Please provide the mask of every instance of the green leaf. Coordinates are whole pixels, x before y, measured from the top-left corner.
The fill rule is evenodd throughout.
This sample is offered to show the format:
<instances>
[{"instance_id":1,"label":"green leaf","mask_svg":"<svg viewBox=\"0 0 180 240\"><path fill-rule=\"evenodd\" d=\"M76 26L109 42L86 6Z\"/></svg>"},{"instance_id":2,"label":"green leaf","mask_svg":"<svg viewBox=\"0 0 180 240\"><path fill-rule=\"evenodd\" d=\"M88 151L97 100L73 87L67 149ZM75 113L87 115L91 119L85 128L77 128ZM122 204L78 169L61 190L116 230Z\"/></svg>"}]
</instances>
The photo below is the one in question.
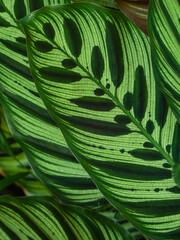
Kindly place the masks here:
<instances>
[{"instance_id":1,"label":"green leaf","mask_svg":"<svg viewBox=\"0 0 180 240\"><path fill-rule=\"evenodd\" d=\"M89 210L75 206L61 205L57 204L52 198L32 197L27 197L15 198L8 196L0 197L0 240L11 239L20 239L24 240L29 239L44 240L48 239L59 240L77 239L96 240L102 239L107 240L134 240L120 225L101 215Z\"/></svg>"},{"instance_id":2,"label":"green leaf","mask_svg":"<svg viewBox=\"0 0 180 240\"><path fill-rule=\"evenodd\" d=\"M16 181L18 181L20 179L25 177L26 175L27 177L28 172L21 172L23 173L18 173L11 176L5 178L1 180L0 181L0 191L1 191Z\"/></svg>"},{"instance_id":3,"label":"green leaf","mask_svg":"<svg viewBox=\"0 0 180 240\"><path fill-rule=\"evenodd\" d=\"M174 155L176 151L176 144L179 140L177 130L179 125L176 120L162 95L156 87L152 72L149 40L135 25L120 12L102 8L92 4L73 4L64 6L47 7L28 16L21 21L27 36L27 45L31 70L39 92L49 111L58 124L71 150L92 178L98 187L109 201L117 208L138 228L144 233L155 239L178 239L180 234L180 190L176 185L172 176L171 166L175 163ZM55 33L54 40L48 39L42 27L47 23L53 26ZM52 51L39 51L35 44L38 40L53 45ZM74 68L68 69L63 63L65 59L74 63ZM73 28L66 25L67 17ZM71 40L75 38L81 39L74 44Z\"/></svg>"},{"instance_id":4,"label":"green leaf","mask_svg":"<svg viewBox=\"0 0 180 240\"><path fill-rule=\"evenodd\" d=\"M104 7L110 8L118 10L118 7L114 0L72 0L73 3L81 3L85 2L90 3L94 3Z\"/></svg>"},{"instance_id":5,"label":"green leaf","mask_svg":"<svg viewBox=\"0 0 180 240\"><path fill-rule=\"evenodd\" d=\"M111 209L113 210L104 211L106 212L102 212L100 213L107 217L111 219L121 225L125 230L129 232L129 233L133 238L135 240L145 240L145 239L142 233L139 231L126 219L124 217L117 209Z\"/></svg>"},{"instance_id":6,"label":"green leaf","mask_svg":"<svg viewBox=\"0 0 180 240\"><path fill-rule=\"evenodd\" d=\"M27 157L32 168L37 176L50 191L63 201L68 203L89 206L95 208L106 207L107 203L109 205L84 169L77 161L70 151L60 131L49 115L36 89L30 73L26 51L25 42L25 36L18 27L14 19L8 11L15 8L10 1L3 1L7 7L5 12L0 12L0 16L8 22L10 26L0 28L0 98L8 120L8 124L11 130L13 136L21 145ZM53 37L53 31L50 25L46 24L43 29L51 40ZM37 43L36 47L40 50L44 48L41 40L41 43ZM47 1L44 1L44 5L47 5ZM64 71L64 74L72 75ZM55 1L50 2L55 4ZM27 7L27 0L25 3Z\"/></svg>"},{"instance_id":7,"label":"green leaf","mask_svg":"<svg viewBox=\"0 0 180 240\"><path fill-rule=\"evenodd\" d=\"M4 134L2 130L0 128L0 151L4 151L3 150L7 152L8 154L12 156L13 154L11 149Z\"/></svg>"},{"instance_id":8,"label":"green leaf","mask_svg":"<svg viewBox=\"0 0 180 240\"><path fill-rule=\"evenodd\" d=\"M16 183L17 184L22 188L26 195L45 195L47 196L51 194L49 192L45 187L36 177L33 173L27 160L24 153L23 153L21 148L17 142L13 139L10 133L5 120L4 114L2 110L2 107L0 105L0 130L3 134L6 140L5 140L8 147L11 151L10 152L3 148L0 148L0 174L7 178L11 181ZM8 181L5 178L4 182ZM18 179L18 176L22 178ZM24 177L22 176L25 175Z\"/></svg>"},{"instance_id":9,"label":"green leaf","mask_svg":"<svg viewBox=\"0 0 180 240\"><path fill-rule=\"evenodd\" d=\"M180 123L180 64L179 43L179 38L180 34L179 21L180 16L179 7L179 0L158 0L156 1L150 1L150 4L148 18L148 30L150 38L151 44L151 48L153 68L156 82L158 86L165 96L175 115Z\"/></svg>"}]
</instances>

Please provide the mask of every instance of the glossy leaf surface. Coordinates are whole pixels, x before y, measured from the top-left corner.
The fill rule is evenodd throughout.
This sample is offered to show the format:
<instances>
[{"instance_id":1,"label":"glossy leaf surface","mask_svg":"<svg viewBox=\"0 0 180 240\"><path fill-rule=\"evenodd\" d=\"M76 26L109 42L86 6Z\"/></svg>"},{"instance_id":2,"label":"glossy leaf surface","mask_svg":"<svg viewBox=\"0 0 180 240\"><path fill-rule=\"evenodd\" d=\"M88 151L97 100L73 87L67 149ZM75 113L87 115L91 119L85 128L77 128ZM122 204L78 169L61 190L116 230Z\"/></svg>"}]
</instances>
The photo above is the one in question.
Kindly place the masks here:
<instances>
[{"instance_id":1,"label":"glossy leaf surface","mask_svg":"<svg viewBox=\"0 0 180 240\"><path fill-rule=\"evenodd\" d=\"M148 22L148 28L151 44L152 60L155 79L160 89L164 94L175 115L180 123L180 53L179 49L180 41L179 42L180 34L179 20L180 18L180 11L179 9L180 5L178 0L159 0L155 1L151 1L150 4ZM180 162L180 153L178 161ZM179 174L180 176L180 169Z\"/></svg>"},{"instance_id":2,"label":"glossy leaf surface","mask_svg":"<svg viewBox=\"0 0 180 240\"><path fill-rule=\"evenodd\" d=\"M48 7L32 14L21 21L26 32L29 58L31 70L39 92L52 116L59 125L70 148L108 200L117 208L137 227L146 234L155 239L178 239L180 232L180 190L176 185L172 176L171 166L175 163L177 156L179 137L178 133L179 125L167 104L163 96L156 87L151 65L149 40L137 27L120 12L106 9L90 4L74 4L64 6ZM48 29L55 33L50 36L46 33Z\"/></svg>"},{"instance_id":3,"label":"glossy leaf surface","mask_svg":"<svg viewBox=\"0 0 180 240\"><path fill-rule=\"evenodd\" d=\"M11 1L3 1L5 8L0 13L1 26L0 30L0 100L4 108L10 129L13 135L21 145L35 173L50 190L63 201L70 203L95 207L100 207L107 204L107 202L94 184L89 176L71 153L60 131L49 115L42 101L39 96L31 76L29 68L25 44L25 35L21 31L14 18L17 14L13 14L13 9L17 12L16 5L13 6ZM25 7L29 3L33 1L24 1ZM40 2L45 5L49 4L49 1ZM54 3L60 2L64 3L64 1L50 1ZM49 34L54 32L50 30ZM16 0L14 4L18 2ZM48 25L46 27L48 31Z\"/></svg>"},{"instance_id":4,"label":"glossy leaf surface","mask_svg":"<svg viewBox=\"0 0 180 240\"><path fill-rule=\"evenodd\" d=\"M59 205L51 198L30 197L14 198L7 196L5 197L0 197L0 239L3 240L19 239L24 240L29 239L44 240L48 239L59 240L66 240L70 239L75 240L80 240L84 239L89 240L100 240L98 239L107 240L133 240L129 234L122 228L111 220L101 215L89 210L78 207L62 205Z\"/></svg>"}]
</instances>

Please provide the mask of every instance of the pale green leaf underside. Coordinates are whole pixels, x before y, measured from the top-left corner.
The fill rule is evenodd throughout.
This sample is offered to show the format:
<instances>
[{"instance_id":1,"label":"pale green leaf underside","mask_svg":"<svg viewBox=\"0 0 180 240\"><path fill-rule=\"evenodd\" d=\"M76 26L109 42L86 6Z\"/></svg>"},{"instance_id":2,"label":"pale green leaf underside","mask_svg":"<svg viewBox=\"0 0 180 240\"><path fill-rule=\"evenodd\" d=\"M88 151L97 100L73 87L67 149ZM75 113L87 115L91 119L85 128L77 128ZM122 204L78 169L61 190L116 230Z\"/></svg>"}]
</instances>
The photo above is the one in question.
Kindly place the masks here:
<instances>
[{"instance_id":1,"label":"pale green leaf underside","mask_svg":"<svg viewBox=\"0 0 180 240\"><path fill-rule=\"evenodd\" d=\"M152 60L155 79L161 91L165 94L166 98L174 113L180 123L180 53L179 48L180 40L180 35L179 18L180 20L179 0L157 0L155 1L151 1L149 10L148 21L148 29L151 42Z\"/></svg>"},{"instance_id":2,"label":"pale green leaf underside","mask_svg":"<svg viewBox=\"0 0 180 240\"><path fill-rule=\"evenodd\" d=\"M172 177L171 167L178 157L179 131L179 125L162 95L155 86L150 59L150 50L148 38L132 23L119 12L99 7L92 4L71 4L73 5L48 7L30 15L22 21L27 37L28 51L31 70L38 89L49 111L60 127L70 148L86 170L109 201L115 206L142 231L151 237L157 239L178 239L180 232L180 190L176 185Z\"/></svg>"},{"instance_id":3,"label":"pale green leaf underside","mask_svg":"<svg viewBox=\"0 0 180 240\"><path fill-rule=\"evenodd\" d=\"M129 234L119 225L115 223L111 220L101 215L89 210L78 207L62 205L58 205L52 198L33 197L15 198L6 196L4 197L0 197L0 240L7 240L17 239L26 240L30 239L37 240L46 240L50 239L55 240L100 240L98 239L107 240L133 240Z\"/></svg>"},{"instance_id":4,"label":"pale green leaf underside","mask_svg":"<svg viewBox=\"0 0 180 240\"><path fill-rule=\"evenodd\" d=\"M19 29L13 18L19 14L13 12L18 10L11 4L15 1L3 1L6 8L1 7L0 16L0 22L1 26L0 31L0 99L2 103L8 120L8 124L13 135L23 148L29 161L31 166L37 175L46 186L57 196L63 201L70 203L94 207L98 207L107 203L107 202L91 180L89 176L71 153L68 148L60 131L51 118L38 94L30 73L25 45L25 35ZM37 1L33 9L40 3L44 5L49 4L49 1ZM21 1L21 5L28 6L31 1ZM66 1L51 1L51 3L63 3ZM26 13L28 8L26 7Z\"/></svg>"}]
</instances>

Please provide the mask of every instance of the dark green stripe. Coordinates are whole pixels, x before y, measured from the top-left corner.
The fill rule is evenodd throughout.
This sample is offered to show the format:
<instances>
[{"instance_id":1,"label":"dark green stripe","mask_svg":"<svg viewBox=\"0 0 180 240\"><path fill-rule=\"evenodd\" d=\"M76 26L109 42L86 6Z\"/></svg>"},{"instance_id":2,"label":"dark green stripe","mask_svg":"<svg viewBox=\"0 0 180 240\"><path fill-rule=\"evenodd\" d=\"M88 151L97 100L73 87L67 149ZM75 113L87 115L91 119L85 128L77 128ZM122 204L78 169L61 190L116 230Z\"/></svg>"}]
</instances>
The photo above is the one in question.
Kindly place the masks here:
<instances>
[{"instance_id":1,"label":"dark green stripe","mask_svg":"<svg viewBox=\"0 0 180 240\"><path fill-rule=\"evenodd\" d=\"M116 106L111 99L106 98L94 97L85 97L87 96L75 99L70 99L70 103L71 102L75 104L79 106L78 107L87 109L97 111L110 111L116 107Z\"/></svg>"},{"instance_id":2,"label":"dark green stripe","mask_svg":"<svg viewBox=\"0 0 180 240\"><path fill-rule=\"evenodd\" d=\"M0 27L6 27L6 28L10 26L11 26L10 23L0 16Z\"/></svg>"},{"instance_id":3,"label":"dark green stripe","mask_svg":"<svg viewBox=\"0 0 180 240\"><path fill-rule=\"evenodd\" d=\"M92 71L94 75L94 77L98 79L99 80L101 79L104 71L104 61L100 48L98 46L94 46L92 50L91 59L91 65Z\"/></svg>"},{"instance_id":4,"label":"dark green stripe","mask_svg":"<svg viewBox=\"0 0 180 240\"><path fill-rule=\"evenodd\" d=\"M168 25L169 23L169 28L170 28L174 35L172 36L176 38L177 42L179 42L179 33L177 28L176 25L175 25L173 20L174 20L170 15L170 14L171 9L168 9L168 11L165 5L165 2L162 1L158 1L159 5L160 3L161 13L163 13L164 16L167 21ZM167 6L168 8L168 3ZM159 8L158 10L160 10ZM177 8L176 10L178 10Z\"/></svg>"},{"instance_id":5,"label":"dark green stripe","mask_svg":"<svg viewBox=\"0 0 180 240\"><path fill-rule=\"evenodd\" d=\"M171 85L168 81L167 83L167 78L166 80L164 76L163 76L159 70L159 69L155 62L154 61L152 62L155 78L160 88L162 88L162 85L164 85L164 86L173 96L176 100L180 102L180 95L178 91L172 86ZM152 58L156 58L156 54L155 56L153 52L152 53ZM180 78L180 75L178 71L177 74L176 72L178 78L179 76ZM167 94L166 96L169 98L169 97Z\"/></svg>"},{"instance_id":6,"label":"dark green stripe","mask_svg":"<svg viewBox=\"0 0 180 240\"><path fill-rule=\"evenodd\" d=\"M115 121L120 124L127 124L131 123L131 119L125 115L116 115L114 118Z\"/></svg>"},{"instance_id":7,"label":"dark green stripe","mask_svg":"<svg viewBox=\"0 0 180 240\"><path fill-rule=\"evenodd\" d=\"M51 51L53 49L53 45L50 44L50 43L43 41L37 41L35 42L34 43L34 44L37 50L44 53Z\"/></svg>"},{"instance_id":8,"label":"dark green stripe","mask_svg":"<svg viewBox=\"0 0 180 240\"><path fill-rule=\"evenodd\" d=\"M64 17L64 21L63 25L66 42L72 55L73 55L77 58L80 55L82 46L82 41L80 33L78 28L76 24L70 19L66 17ZM69 10L71 10L70 8Z\"/></svg>"},{"instance_id":9,"label":"dark green stripe","mask_svg":"<svg viewBox=\"0 0 180 240\"><path fill-rule=\"evenodd\" d=\"M22 110L28 111L28 113L33 115L34 116L38 115L37 116L42 119L41 120L53 125L54 125L54 123L52 119L46 109L44 109L34 103L27 100L27 99L12 93L7 91L7 90L3 88L2 90L3 92L9 100L9 102L14 103L17 107L18 108ZM22 104L23 102L23 106Z\"/></svg>"},{"instance_id":10,"label":"dark green stripe","mask_svg":"<svg viewBox=\"0 0 180 240\"><path fill-rule=\"evenodd\" d=\"M76 67L77 65L73 60L69 59L64 59L62 62L63 67L68 68L66 69L71 69Z\"/></svg>"},{"instance_id":11,"label":"dark green stripe","mask_svg":"<svg viewBox=\"0 0 180 240\"><path fill-rule=\"evenodd\" d=\"M16 232L12 231L13 230L8 227L2 222L1 221L0 219L0 231L2 228L2 232L3 230L7 235L9 238L10 239L16 240L20 240L20 239L16 234ZM1 209L0 211L1 213Z\"/></svg>"},{"instance_id":12,"label":"dark green stripe","mask_svg":"<svg viewBox=\"0 0 180 240\"><path fill-rule=\"evenodd\" d=\"M146 129L149 134L152 134L154 130L155 127L153 122L150 120L148 120L146 124Z\"/></svg>"},{"instance_id":13,"label":"dark green stripe","mask_svg":"<svg viewBox=\"0 0 180 240\"><path fill-rule=\"evenodd\" d=\"M162 129L166 121L167 117L168 109L168 105L164 96L156 86L156 96L155 113L155 118L158 124Z\"/></svg>"},{"instance_id":14,"label":"dark green stripe","mask_svg":"<svg viewBox=\"0 0 180 240\"><path fill-rule=\"evenodd\" d=\"M43 152L45 153L43 154L50 154L53 156L55 156L63 159L67 161L67 162L71 162L75 163L77 162L75 158L72 155L70 151L67 147L64 147L55 143L44 140L37 138L39 137L35 138L29 135L28 138L28 140L26 136L21 136L25 143L28 143L29 145L34 147ZM24 151L28 152L28 149L24 150ZM31 155L34 153L30 152L30 156ZM55 164L54 162L53 164Z\"/></svg>"},{"instance_id":15,"label":"dark green stripe","mask_svg":"<svg viewBox=\"0 0 180 240\"><path fill-rule=\"evenodd\" d=\"M134 96L134 101L133 105L134 113L135 117L140 121L143 119L146 111L148 95L146 79L144 72L144 70L142 66L138 66L135 73L134 90L133 94Z\"/></svg>"},{"instance_id":16,"label":"dark green stripe","mask_svg":"<svg viewBox=\"0 0 180 240\"><path fill-rule=\"evenodd\" d=\"M26 44L26 39L22 37L18 37L16 38L15 38L17 42L24 44Z\"/></svg>"},{"instance_id":17,"label":"dark green stripe","mask_svg":"<svg viewBox=\"0 0 180 240\"><path fill-rule=\"evenodd\" d=\"M129 153L133 156L137 158L139 158L145 160L153 161L155 160L159 160L163 159L163 157L159 152L155 150L145 149L135 149L128 152Z\"/></svg>"},{"instance_id":18,"label":"dark green stripe","mask_svg":"<svg viewBox=\"0 0 180 240\"><path fill-rule=\"evenodd\" d=\"M54 40L55 35L55 31L52 25L50 24L52 23L44 23L43 26L43 30L45 34L47 37L48 38L51 40Z\"/></svg>"},{"instance_id":19,"label":"dark green stripe","mask_svg":"<svg viewBox=\"0 0 180 240\"><path fill-rule=\"evenodd\" d=\"M33 222L36 220L32 218L34 217L29 217L23 210L23 209L19 207L21 206L16 207L18 206L13 206L12 204L8 203L3 203L3 206L7 207L11 211L15 212L15 214L19 214L20 216L19 220L23 220L26 229L29 233L29 231L26 227L27 226L31 228L38 236L45 240L47 240L49 239L46 235L42 230L42 228L39 228L36 222ZM22 231L21 227L16 228L16 225L14 225L14 229L15 228L18 230L16 231L21 231L27 238L29 234L27 233L28 235ZM7 217L11 218L13 217L9 216ZM8 216L8 212L6 209L7 214Z\"/></svg>"},{"instance_id":20,"label":"dark green stripe","mask_svg":"<svg viewBox=\"0 0 180 240\"><path fill-rule=\"evenodd\" d=\"M26 8L24 0L15 0L14 7L14 13L17 20L18 20L26 16Z\"/></svg>"},{"instance_id":21,"label":"dark green stripe","mask_svg":"<svg viewBox=\"0 0 180 240\"><path fill-rule=\"evenodd\" d=\"M103 96L105 94L104 90L101 89L101 88L97 88L94 90L94 94L97 96Z\"/></svg>"},{"instance_id":22,"label":"dark green stripe","mask_svg":"<svg viewBox=\"0 0 180 240\"><path fill-rule=\"evenodd\" d=\"M52 171L52 174L48 174L44 173L45 176L48 177L49 180L53 182L53 184L63 185L64 186L69 188L70 189L76 190L83 189L90 189L88 190L96 189L96 187L95 185L90 178L85 178L71 177L65 177L58 175L59 176L54 176ZM54 171L54 175L56 172L57 171ZM47 170L49 170L48 167ZM43 168L44 170L44 167Z\"/></svg>"},{"instance_id":23,"label":"dark green stripe","mask_svg":"<svg viewBox=\"0 0 180 240\"><path fill-rule=\"evenodd\" d=\"M178 200L174 199L170 200L155 200L151 199L153 200L142 202L123 202L124 206L125 206L135 211L144 215L147 215L157 217L162 216L160 217L171 215L176 215L179 211L180 213L180 203L178 198ZM155 224L157 224L156 222ZM156 236L157 238L157 235Z\"/></svg>"},{"instance_id":24,"label":"dark green stripe","mask_svg":"<svg viewBox=\"0 0 180 240\"><path fill-rule=\"evenodd\" d=\"M144 142L143 147L151 148L155 147L154 146L152 143L148 142Z\"/></svg>"},{"instance_id":25,"label":"dark green stripe","mask_svg":"<svg viewBox=\"0 0 180 240\"><path fill-rule=\"evenodd\" d=\"M49 202L39 200L38 203L42 204L42 209L44 209L44 206L47 210L47 213L43 211L43 214L45 214L45 219L49 219L49 217L48 210L53 215L54 219L54 221L52 223L55 228L62 232L59 228L59 223L61 226L68 238L69 239L75 240L73 230L72 232L71 226L69 226L65 220L64 215L62 212L61 206L59 205L57 205L57 209L55 204L53 205L49 204ZM39 205L37 206L34 204L40 212L42 211L41 208L41 204L39 207ZM29 203L27 200L28 205L32 205L31 200ZM53 233L53 229L50 229L52 234L51 233L51 237ZM41 228L44 230L46 230L46 228ZM57 220L58 218L58 223L57 223L56 219ZM48 237L48 239L52 239L50 238ZM52 201L52 199L49 200ZM46 236L47 238L47 233ZM43 237L42 239L44 240Z\"/></svg>"},{"instance_id":26,"label":"dark green stripe","mask_svg":"<svg viewBox=\"0 0 180 240\"><path fill-rule=\"evenodd\" d=\"M114 24L109 21L106 20L105 22L106 26L106 45L108 53L109 69L111 73L111 79L115 87L118 88L122 82L124 74L124 67L123 54L120 42L119 34Z\"/></svg>"},{"instance_id":27,"label":"dark green stripe","mask_svg":"<svg viewBox=\"0 0 180 240\"><path fill-rule=\"evenodd\" d=\"M4 6L2 2L0 2L0 10L1 14L3 12L5 12L5 10ZM0 20L0 22L1 22L1 21Z\"/></svg>"},{"instance_id":28,"label":"dark green stripe","mask_svg":"<svg viewBox=\"0 0 180 240\"><path fill-rule=\"evenodd\" d=\"M78 73L62 68L58 67L44 67L40 69L39 68L39 72L43 78L54 82L66 83L67 84L79 81L82 79L82 76Z\"/></svg>"},{"instance_id":29,"label":"dark green stripe","mask_svg":"<svg viewBox=\"0 0 180 240\"><path fill-rule=\"evenodd\" d=\"M127 127L124 125L120 125L115 123L98 120L96 120L88 118L78 117L74 117L64 116L59 114L58 116L62 119L69 122L75 127L85 131L86 132L92 133L98 135L111 136L115 136L126 135L132 132L131 131L128 127Z\"/></svg>"},{"instance_id":30,"label":"dark green stripe","mask_svg":"<svg viewBox=\"0 0 180 240\"><path fill-rule=\"evenodd\" d=\"M128 92L124 95L123 99L123 103L125 107L129 112L133 106L133 94L129 92Z\"/></svg>"},{"instance_id":31,"label":"dark green stripe","mask_svg":"<svg viewBox=\"0 0 180 240\"><path fill-rule=\"evenodd\" d=\"M30 12L34 11L44 6L44 1L42 0L29 0L30 10Z\"/></svg>"},{"instance_id":32,"label":"dark green stripe","mask_svg":"<svg viewBox=\"0 0 180 240\"><path fill-rule=\"evenodd\" d=\"M12 58L9 57L1 53L0 54L0 62L1 60L0 64L2 64L6 67L8 68L8 72L10 70L20 75L26 79L26 80L33 81L31 76L30 69L17 61Z\"/></svg>"},{"instance_id":33,"label":"dark green stripe","mask_svg":"<svg viewBox=\"0 0 180 240\"><path fill-rule=\"evenodd\" d=\"M162 168L153 167L149 166L145 166L137 164L125 163L115 162L115 164L111 161L103 161L97 162L99 161L94 161L94 159L89 159L91 158L86 157L86 161L96 167L101 167L101 171L107 173L107 168L108 170L108 174L116 177L133 180L150 181L159 181L172 178L171 177L171 170L166 169ZM80 156L83 158L84 160L84 156ZM98 175L97 178L99 179ZM101 180L103 180L102 177Z\"/></svg>"},{"instance_id":34,"label":"dark green stripe","mask_svg":"<svg viewBox=\"0 0 180 240\"><path fill-rule=\"evenodd\" d=\"M14 52L18 53L26 57L27 57L27 55L26 46L23 44L21 44L17 42L12 42L14 41L0 39L0 42L6 46L6 47Z\"/></svg>"}]
</instances>

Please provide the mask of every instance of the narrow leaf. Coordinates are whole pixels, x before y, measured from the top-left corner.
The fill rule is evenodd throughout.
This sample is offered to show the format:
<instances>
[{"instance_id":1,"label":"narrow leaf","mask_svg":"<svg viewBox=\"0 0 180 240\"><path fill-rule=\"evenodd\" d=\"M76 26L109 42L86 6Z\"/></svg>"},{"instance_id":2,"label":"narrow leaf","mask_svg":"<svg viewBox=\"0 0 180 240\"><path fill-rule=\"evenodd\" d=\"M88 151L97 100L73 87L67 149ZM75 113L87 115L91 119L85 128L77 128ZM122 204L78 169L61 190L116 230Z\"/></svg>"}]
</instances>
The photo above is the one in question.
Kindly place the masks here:
<instances>
[{"instance_id":1,"label":"narrow leaf","mask_svg":"<svg viewBox=\"0 0 180 240\"><path fill-rule=\"evenodd\" d=\"M172 109L179 123L180 123L180 64L179 41L180 32L179 23L180 14L179 9L179 0L158 0L156 1L150 1L150 4L148 18L148 30L150 38L151 44L152 60L154 73L156 82L159 88L163 93L165 97Z\"/></svg>"},{"instance_id":2,"label":"narrow leaf","mask_svg":"<svg viewBox=\"0 0 180 240\"><path fill-rule=\"evenodd\" d=\"M5 178L0 181L0 191L1 191L13 183L17 181L21 178L23 178L30 172L21 172L23 173L19 173Z\"/></svg>"}]
</instances>

